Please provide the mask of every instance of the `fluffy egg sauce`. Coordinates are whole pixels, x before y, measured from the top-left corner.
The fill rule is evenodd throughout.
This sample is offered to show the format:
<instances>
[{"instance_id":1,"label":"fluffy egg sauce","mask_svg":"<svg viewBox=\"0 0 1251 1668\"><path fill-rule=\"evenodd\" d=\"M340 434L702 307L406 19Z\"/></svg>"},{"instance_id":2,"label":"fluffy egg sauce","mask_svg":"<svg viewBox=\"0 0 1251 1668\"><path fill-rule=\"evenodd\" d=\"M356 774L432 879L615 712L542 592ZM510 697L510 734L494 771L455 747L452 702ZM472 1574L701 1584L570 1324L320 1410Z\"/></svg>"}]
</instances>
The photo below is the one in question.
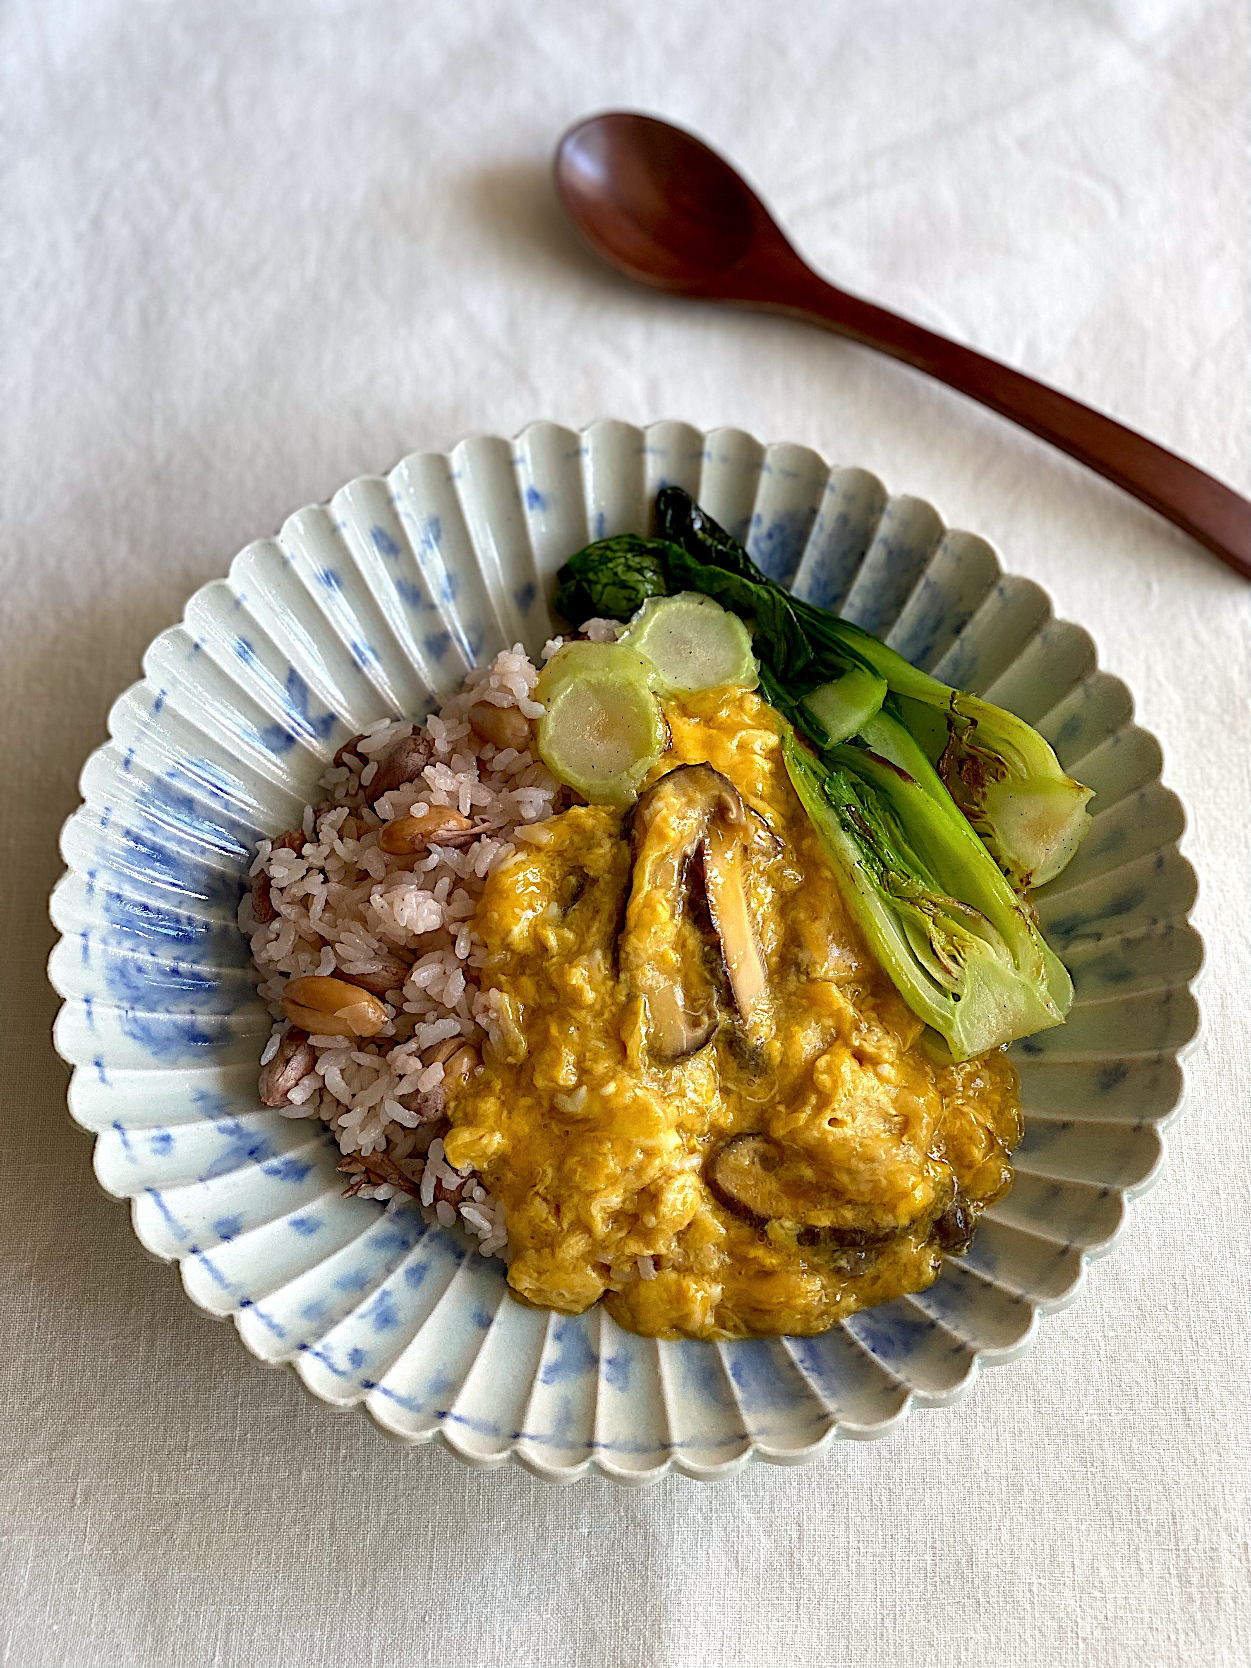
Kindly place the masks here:
<instances>
[{"instance_id":1,"label":"fluffy egg sauce","mask_svg":"<svg viewBox=\"0 0 1251 1668\"><path fill-rule=\"evenodd\" d=\"M711 764L780 838L776 852L751 848L744 857L743 885L769 979L750 1045L730 1011L706 1044L674 1064L657 1063L646 1046L647 1007L622 976L617 946L628 908L664 909L664 899L631 899L630 813L594 806L571 807L542 825L541 844L525 844L487 883L473 925L487 956L481 986L492 994L502 1040L486 1050L482 1070L448 1098L447 1161L476 1168L507 1214L511 1290L525 1303L577 1314L601 1299L616 1322L638 1334L710 1338L823 1331L849 1313L931 1285L941 1269L953 1203L968 1223L1011 1184L1010 1153L1022 1134L1016 1076L1002 1050L956 1065L922 1042L924 1029L877 966L844 909L835 876L786 775L775 714L754 694L726 687L665 704L672 742L644 787L682 765ZM708 1179L727 1137L758 1133L829 1200L822 1230L779 1215L752 1218L714 1194Z\"/></svg>"}]
</instances>

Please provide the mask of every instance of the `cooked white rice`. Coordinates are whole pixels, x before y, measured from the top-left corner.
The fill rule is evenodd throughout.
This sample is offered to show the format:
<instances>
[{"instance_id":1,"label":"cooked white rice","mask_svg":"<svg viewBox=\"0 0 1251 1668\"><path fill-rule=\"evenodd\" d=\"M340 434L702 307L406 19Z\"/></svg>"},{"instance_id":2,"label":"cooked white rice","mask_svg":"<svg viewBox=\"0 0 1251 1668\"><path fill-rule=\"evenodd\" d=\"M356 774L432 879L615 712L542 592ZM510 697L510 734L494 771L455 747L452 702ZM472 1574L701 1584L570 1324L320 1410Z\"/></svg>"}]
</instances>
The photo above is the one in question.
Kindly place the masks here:
<instances>
[{"instance_id":1,"label":"cooked white rice","mask_svg":"<svg viewBox=\"0 0 1251 1668\"><path fill-rule=\"evenodd\" d=\"M380 721L343 748L321 780L322 798L304 810L301 827L278 841L260 841L238 917L261 977L260 992L275 1020L262 1060L262 1090L286 1117L323 1119L335 1132L353 1193L384 1200L408 1193L444 1226L460 1220L485 1255L508 1255L503 1211L474 1173L453 1171L443 1157L445 1065L454 1055L471 1064L487 1041L499 1039L491 995L480 990L477 975L482 953L470 923L486 878L530 836L528 826L552 815L560 785L529 747L499 746L482 739L481 709L471 728L470 708L489 706L534 721L543 710L530 698L539 672L518 645L475 673L421 725L402 719ZM368 1039L313 1034L306 1039L283 1016L281 1000L288 978L309 974L370 982L389 1016L383 1031ZM393 857L379 848L377 834L385 821L448 806L474 823L475 835L462 845L432 843L416 857ZM402 742L414 754L416 738L427 761L415 778L371 801L369 788ZM291 1084L273 1090L274 1075L297 1050Z\"/></svg>"}]
</instances>

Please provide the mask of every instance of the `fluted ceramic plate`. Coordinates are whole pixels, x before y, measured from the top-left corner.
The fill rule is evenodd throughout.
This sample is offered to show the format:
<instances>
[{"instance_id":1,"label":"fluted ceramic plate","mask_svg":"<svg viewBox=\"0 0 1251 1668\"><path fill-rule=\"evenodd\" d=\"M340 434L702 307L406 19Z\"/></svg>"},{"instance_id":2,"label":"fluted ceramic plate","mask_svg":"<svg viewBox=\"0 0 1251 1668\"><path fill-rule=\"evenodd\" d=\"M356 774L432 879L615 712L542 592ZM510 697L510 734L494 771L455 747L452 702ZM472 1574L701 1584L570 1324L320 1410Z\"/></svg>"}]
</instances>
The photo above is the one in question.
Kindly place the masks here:
<instances>
[{"instance_id":1,"label":"fluted ceramic plate","mask_svg":"<svg viewBox=\"0 0 1251 1668\"><path fill-rule=\"evenodd\" d=\"M1039 586L1004 573L986 541L945 527L933 507L795 445L764 446L742 431L603 422L579 434L548 424L405 459L384 478L361 478L240 553L227 578L196 593L181 625L157 637L81 777L84 803L64 827L50 976L63 999L55 1040L73 1069L70 1110L96 1136L94 1167L107 1192L131 1200L136 1235L159 1258L178 1261L187 1294L211 1315L232 1317L246 1346L265 1363L290 1363L311 1392L336 1407L363 1406L383 1430L410 1444L437 1440L476 1467L516 1460L547 1479L570 1481L591 1469L636 1484L674 1468L696 1478L721 1477L749 1459L802 1463L836 1438L882 1436L912 1407L952 1402L981 1368L1024 1351L1042 1315L1073 1299L1086 1261L1112 1246L1128 1200L1153 1179L1183 1086L1178 1052L1194 1037L1200 942L1187 920L1196 885L1178 846L1183 810L1162 783L1157 742L1132 723L1129 691L1097 666L1088 634L1054 618ZM384 714L422 714L473 665L520 640L534 656L554 629L547 603L555 568L592 537L646 529L657 488L682 484L781 582L882 636L917 665L1015 711L1043 730L1068 770L1095 789L1093 828L1071 866L1036 898L1042 925L1073 974L1077 998L1066 1026L1015 1045L1027 1123L1014 1187L931 1289L857 1315L821 1337L662 1343L624 1333L598 1308L576 1319L527 1309L510 1299L501 1265L472 1253L458 1231L427 1227L414 1205L342 1198L336 1148L324 1128L261 1108L256 1073L270 1022L254 991L235 917L253 842L293 824L339 743Z\"/></svg>"}]
</instances>

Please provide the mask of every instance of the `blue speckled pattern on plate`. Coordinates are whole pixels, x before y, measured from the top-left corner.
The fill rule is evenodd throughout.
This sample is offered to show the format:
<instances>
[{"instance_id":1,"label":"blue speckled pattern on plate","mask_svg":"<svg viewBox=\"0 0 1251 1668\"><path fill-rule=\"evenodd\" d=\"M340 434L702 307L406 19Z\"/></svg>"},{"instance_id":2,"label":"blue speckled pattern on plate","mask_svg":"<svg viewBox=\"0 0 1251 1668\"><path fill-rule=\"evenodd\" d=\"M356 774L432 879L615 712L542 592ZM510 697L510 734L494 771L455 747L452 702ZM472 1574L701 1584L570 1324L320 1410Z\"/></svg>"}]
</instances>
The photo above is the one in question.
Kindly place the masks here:
<instances>
[{"instance_id":1,"label":"blue speckled pattern on plate","mask_svg":"<svg viewBox=\"0 0 1251 1668\"><path fill-rule=\"evenodd\" d=\"M96 1137L95 1171L110 1194L131 1200L135 1233L158 1258L179 1261L187 1293L211 1315L232 1316L245 1343L263 1362L292 1364L310 1391L335 1406L363 1405L385 1431L410 1444L437 1438L474 1466L517 1460L542 1477L567 1482L594 1468L622 1482L646 1483L672 1467L698 1479L723 1476L751 1458L800 1464L836 1438L881 1436L910 1408L955 1400L980 1368L1024 1351L1042 1314L1073 1299L1087 1260L1111 1248L1128 1199L1152 1181L1183 1089L1179 1053L1195 1036L1200 941L1188 922L1195 878L1178 849L1182 808L1161 782L1158 744L1134 725L1128 690L1097 667L1089 636L1053 616L1038 585L1003 573L985 540L945 528L934 508L799 447L665 421L643 430L610 420L577 434L550 424L405 459L385 478L361 478L240 553L227 577L193 596L182 624L156 639L81 777L84 802L62 833L66 872L52 898L58 1049L74 1067L70 1111ZM252 842L296 822L330 753L374 718L422 712L474 663L519 640L535 655L554 628L545 602L555 568L588 538L645 528L657 487L683 484L783 582L875 631L920 666L1017 711L1047 734L1068 770L1096 789L1092 831L1068 871L1035 896L1042 924L1073 974L1077 999L1067 1025L1015 1046L1027 1120L1015 1186L931 1289L856 1316L821 1338L663 1343L626 1334L598 1309L575 1319L526 1309L509 1298L500 1264L470 1253L458 1232L427 1227L413 1206L343 1199L334 1145L323 1128L260 1108L255 1081L269 1021L254 992L235 915Z\"/></svg>"}]
</instances>

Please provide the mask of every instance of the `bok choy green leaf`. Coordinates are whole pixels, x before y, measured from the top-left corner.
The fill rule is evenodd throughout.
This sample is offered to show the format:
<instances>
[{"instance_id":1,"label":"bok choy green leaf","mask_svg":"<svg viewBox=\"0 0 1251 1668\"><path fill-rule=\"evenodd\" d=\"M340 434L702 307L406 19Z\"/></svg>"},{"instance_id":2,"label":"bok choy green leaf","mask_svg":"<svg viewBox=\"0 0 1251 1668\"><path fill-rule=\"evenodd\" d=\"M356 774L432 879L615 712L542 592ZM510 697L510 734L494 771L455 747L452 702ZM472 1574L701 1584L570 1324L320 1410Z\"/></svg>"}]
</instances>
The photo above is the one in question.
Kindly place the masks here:
<instances>
[{"instance_id":1,"label":"bok choy green leaf","mask_svg":"<svg viewBox=\"0 0 1251 1668\"><path fill-rule=\"evenodd\" d=\"M577 628L590 618L629 619L652 596L667 596L673 588L666 580L663 542L635 535L622 535L601 540L576 553L559 571L553 601L554 610Z\"/></svg>"}]
</instances>

